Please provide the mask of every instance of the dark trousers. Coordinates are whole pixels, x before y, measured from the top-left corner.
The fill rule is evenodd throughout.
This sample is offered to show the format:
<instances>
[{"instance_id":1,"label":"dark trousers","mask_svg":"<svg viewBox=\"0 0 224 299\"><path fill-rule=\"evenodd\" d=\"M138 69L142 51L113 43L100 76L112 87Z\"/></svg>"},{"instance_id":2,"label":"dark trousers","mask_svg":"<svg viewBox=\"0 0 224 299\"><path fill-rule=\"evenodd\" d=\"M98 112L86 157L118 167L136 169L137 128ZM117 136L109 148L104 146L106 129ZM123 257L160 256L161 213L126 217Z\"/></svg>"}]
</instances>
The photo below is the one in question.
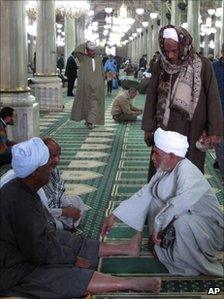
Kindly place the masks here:
<instances>
[{"instance_id":1,"label":"dark trousers","mask_svg":"<svg viewBox=\"0 0 224 299\"><path fill-rule=\"evenodd\" d=\"M73 91L75 80L77 78L71 77L66 78L68 79L68 83L67 94L69 96L73 95Z\"/></svg>"},{"instance_id":2,"label":"dark trousers","mask_svg":"<svg viewBox=\"0 0 224 299\"><path fill-rule=\"evenodd\" d=\"M107 81L107 93L111 93L112 91L112 85L113 81L112 80L108 80L110 81Z\"/></svg>"},{"instance_id":3,"label":"dark trousers","mask_svg":"<svg viewBox=\"0 0 224 299\"><path fill-rule=\"evenodd\" d=\"M11 153L7 153L3 154L0 154L0 166L6 165L7 164L11 164L12 157Z\"/></svg>"}]
</instances>

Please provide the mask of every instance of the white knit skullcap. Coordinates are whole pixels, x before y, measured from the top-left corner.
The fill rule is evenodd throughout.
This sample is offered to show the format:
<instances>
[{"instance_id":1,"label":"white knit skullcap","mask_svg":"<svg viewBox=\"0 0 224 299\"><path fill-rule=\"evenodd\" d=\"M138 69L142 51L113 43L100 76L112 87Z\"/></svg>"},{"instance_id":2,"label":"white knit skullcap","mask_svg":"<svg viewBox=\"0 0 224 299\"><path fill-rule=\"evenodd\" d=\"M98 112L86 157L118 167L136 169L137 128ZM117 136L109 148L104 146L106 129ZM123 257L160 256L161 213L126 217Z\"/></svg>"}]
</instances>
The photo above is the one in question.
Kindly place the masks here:
<instances>
[{"instance_id":1,"label":"white knit skullcap","mask_svg":"<svg viewBox=\"0 0 224 299\"><path fill-rule=\"evenodd\" d=\"M155 131L154 136L154 138L155 146L166 153L172 153L180 157L185 157L186 154L189 146L187 139L187 137L176 132L172 131L166 131L160 128L159 128Z\"/></svg>"},{"instance_id":2,"label":"white knit skullcap","mask_svg":"<svg viewBox=\"0 0 224 299\"><path fill-rule=\"evenodd\" d=\"M177 42L179 42L178 34L177 33L175 29L173 28L166 28L165 30L164 28L163 34L163 38L166 39L171 39Z\"/></svg>"},{"instance_id":3,"label":"white knit skullcap","mask_svg":"<svg viewBox=\"0 0 224 299\"><path fill-rule=\"evenodd\" d=\"M27 177L39 167L44 165L48 162L49 158L49 152L48 148L40 138L36 137L34 137L27 141L22 142L17 144L12 147L12 167L16 175L16 177L23 178Z\"/></svg>"},{"instance_id":4,"label":"white knit skullcap","mask_svg":"<svg viewBox=\"0 0 224 299\"><path fill-rule=\"evenodd\" d=\"M96 44L90 41L89 40L86 44L86 47L90 50L96 50Z\"/></svg>"}]
</instances>

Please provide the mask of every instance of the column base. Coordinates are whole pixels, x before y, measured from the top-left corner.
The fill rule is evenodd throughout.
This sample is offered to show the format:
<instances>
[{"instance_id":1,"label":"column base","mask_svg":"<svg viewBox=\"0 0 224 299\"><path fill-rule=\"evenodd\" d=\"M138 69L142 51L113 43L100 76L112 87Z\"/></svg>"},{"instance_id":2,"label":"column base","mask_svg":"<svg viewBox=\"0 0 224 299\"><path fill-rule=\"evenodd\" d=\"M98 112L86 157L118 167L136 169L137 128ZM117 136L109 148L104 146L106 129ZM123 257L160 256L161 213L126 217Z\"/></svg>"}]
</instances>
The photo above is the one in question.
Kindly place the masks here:
<instances>
[{"instance_id":1,"label":"column base","mask_svg":"<svg viewBox=\"0 0 224 299\"><path fill-rule=\"evenodd\" d=\"M14 126L7 126L8 135L9 139L18 142L23 141L35 136L39 136L39 105L34 96L27 92L22 93L1 93L1 107L9 106L16 110L17 117Z\"/></svg>"},{"instance_id":2,"label":"column base","mask_svg":"<svg viewBox=\"0 0 224 299\"><path fill-rule=\"evenodd\" d=\"M33 84L30 85L36 98L39 103L41 112L42 111L62 111L64 106L64 103L62 95L62 84L60 79L56 76L54 77L36 77L32 80Z\"/></svg>"}]
</instances>

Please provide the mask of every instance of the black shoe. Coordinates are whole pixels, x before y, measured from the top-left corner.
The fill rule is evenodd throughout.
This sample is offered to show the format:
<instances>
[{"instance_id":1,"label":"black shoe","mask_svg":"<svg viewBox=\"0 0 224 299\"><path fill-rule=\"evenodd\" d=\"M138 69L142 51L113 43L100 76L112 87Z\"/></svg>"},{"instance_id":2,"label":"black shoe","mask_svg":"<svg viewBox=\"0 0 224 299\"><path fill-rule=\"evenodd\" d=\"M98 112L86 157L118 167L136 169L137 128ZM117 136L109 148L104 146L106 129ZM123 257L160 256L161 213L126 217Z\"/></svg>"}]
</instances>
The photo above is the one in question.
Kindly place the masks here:
<instances>
[{"instance_id":1,"label":"black shoe","mask_svg":"<svg viewBox=\"0 0 224 299\"><path fill-rule=\"evenodd\" d=\"M71 94L67 94L67 96L74 96L74 94L72 92Z\"/></svg>"},{"instance_id":2,"label":"black shoe","mask_svg":"<svg viewBox=\"0 0 224 299\"><path fill-rule=\"evenodd\" d=\"M213 168L215 169L219 169L219 166L218 161L215 161L213 164Z\"/></svg>"}]
</instances>

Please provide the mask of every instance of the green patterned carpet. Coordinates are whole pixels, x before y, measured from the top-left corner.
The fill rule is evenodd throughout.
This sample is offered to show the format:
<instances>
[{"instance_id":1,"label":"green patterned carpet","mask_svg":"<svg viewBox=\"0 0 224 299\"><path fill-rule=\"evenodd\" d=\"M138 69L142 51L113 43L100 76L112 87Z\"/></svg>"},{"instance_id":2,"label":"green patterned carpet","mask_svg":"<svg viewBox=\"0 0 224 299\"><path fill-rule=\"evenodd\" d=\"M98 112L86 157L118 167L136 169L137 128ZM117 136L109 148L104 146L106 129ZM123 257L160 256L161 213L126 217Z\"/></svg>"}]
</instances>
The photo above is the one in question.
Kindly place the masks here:
<instances>
[{"instance_id":1,"label":"green patterned carpet","mask_svg":"<svg viewBox=\"0 0 224 299\"><path fill-rule=\"evenodd\" d=\"M88 238L99 239L102 222L107 215L118 205L120 201L130 196L146 183L147 177L149 150L143 141L143 132L140 128L141 122L122 124L117 124L112 120L110 112L113 97L106 97L106 121L104 126L98 126L92 130L86 129L83 123L77 123L69 120L73 98L65 98L65 109L59 113L49 113L41 114L40 124L41 136L50 136L56 139L62 147L61 161L59 167L63 173L66 184L66 193L81 195L86 205L86 211L85 216L80 226L79 233ZM99 271L122 276L162 276L163 284L161 294L153 295L142 293L126 292L93 296L94 299L155 298L180 298L203 299L207 298L207 292L210 287L224 289L223 280L203 276L186 278L169 275L166 269L159 261L154 258L147 248L147 233L146 228L143 233L141 257L108 257L100 260ZM212 186L220 203L224 204L224 193L221 188L219 173L213 169L214 151L207 153L206 164L206 177ZM134 231L122 223L117 223L111 230L105 241L116 243L130 238L134 235ZM139 96L135 101L135 106L144 107L145 96Z\"/></svg>"}]
</instances>

